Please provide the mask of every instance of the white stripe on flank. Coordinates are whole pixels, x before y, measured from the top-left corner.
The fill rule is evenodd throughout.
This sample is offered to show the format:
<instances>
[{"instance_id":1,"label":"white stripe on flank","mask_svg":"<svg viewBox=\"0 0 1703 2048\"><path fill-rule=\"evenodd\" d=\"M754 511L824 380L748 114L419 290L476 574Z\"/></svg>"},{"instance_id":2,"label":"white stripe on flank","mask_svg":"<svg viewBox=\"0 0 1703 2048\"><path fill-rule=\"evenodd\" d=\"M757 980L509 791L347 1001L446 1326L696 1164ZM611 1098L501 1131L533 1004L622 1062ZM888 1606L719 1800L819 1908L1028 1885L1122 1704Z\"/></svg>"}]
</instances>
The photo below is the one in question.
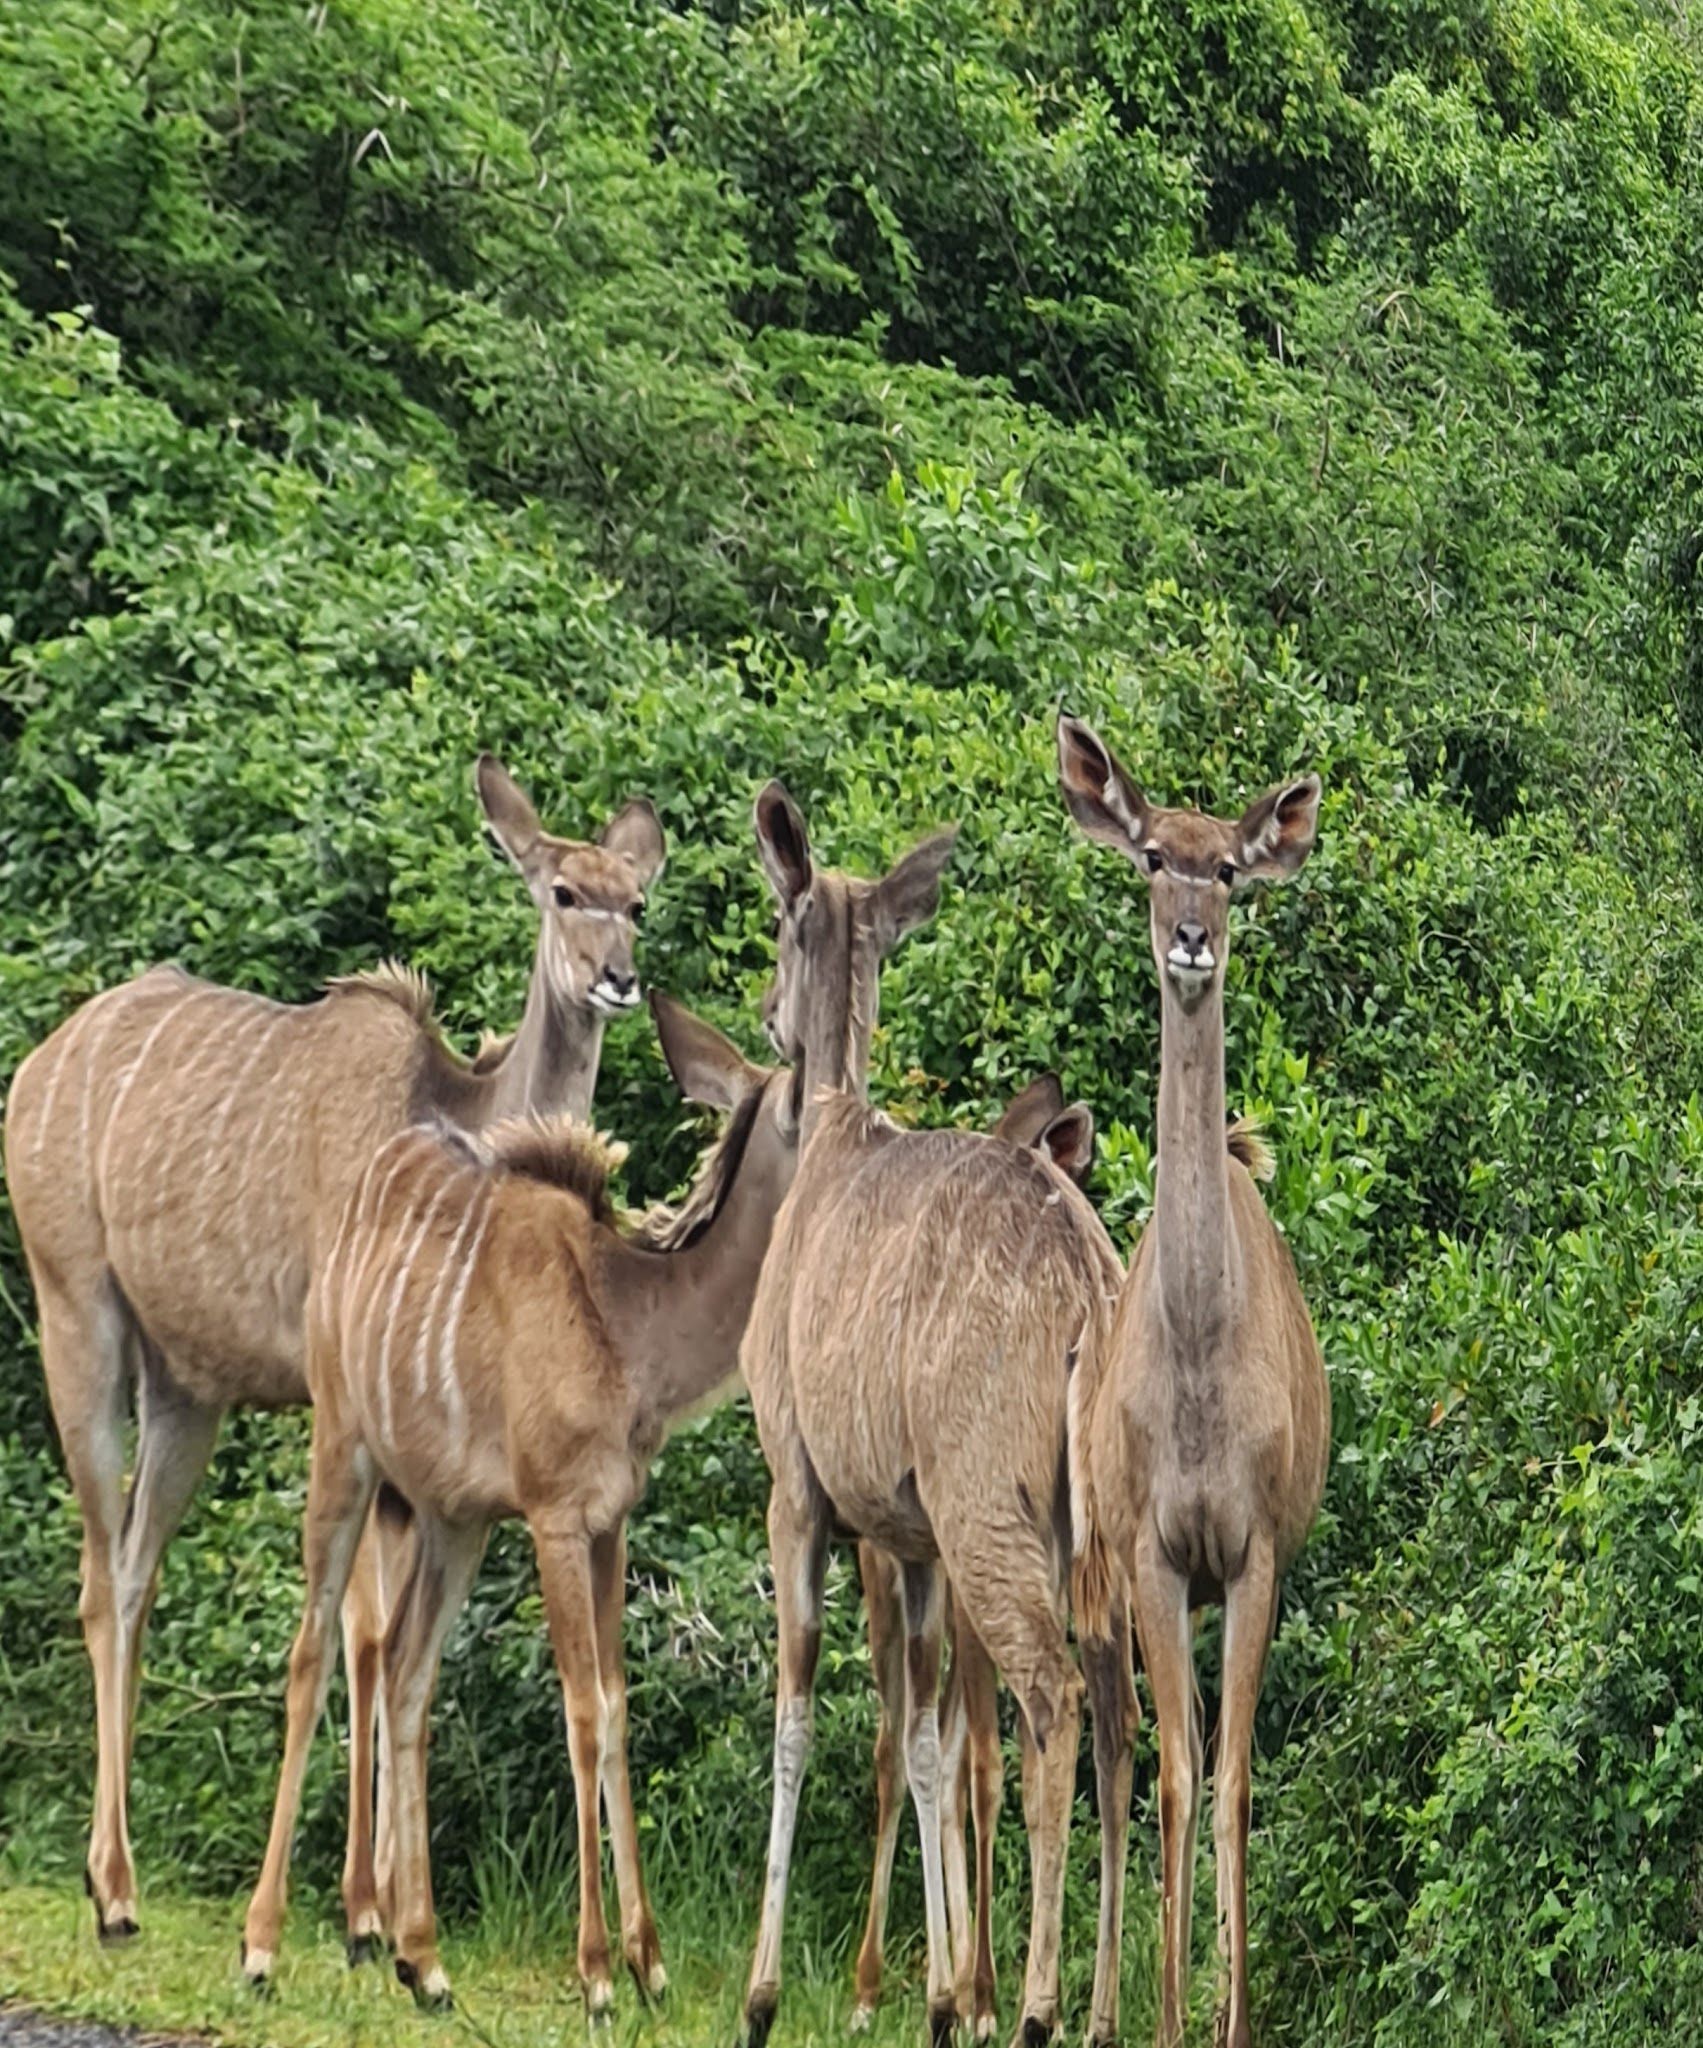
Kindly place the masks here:
<instances>
[{"instance_id":1,"label":"white stripe on flank","mask_svg":"<svg viewBox=\"0 0 1703 2048\"><path fill-rule=\"evenodd\" d=\"M31 1159L39 1162L52 1124L52 1111L58 1088L71 1054L74 1040L80 1036L90 1014L101 999L97 997L83 1006L63 1028L65 1035L52 1066L37 1125Z\"/></svg>"},{"instance_id":2,"label":"white stripe on flank","mask_svg":"<svg viewBox=\"0 0 1703 2048\"><path fill-rule=\"evenodd\" d=\"M105 1204L104 1184L114 1131L128 1094L157 1039L173 1018L198 996L209 991L194 989L169 1004L146 1035L124 1072L105 1121L100 1152L92 1178L97 1203Z\"/></svg>"},{"instance_id":3,"label":"white stripe on flank","mask_svg":"<svg viewBox=\"0 0 1703 2048\"><path fill-rule=\"evenodd\" d=\"M385 1201L399 1173L407 1166L414 1132L408 1130L382 1147L374 1162L375 1170L391 1154L389 1168L369 1201L364 1190L356 1222L364 1234L358 1254L350 1258L340 1288L349 1314L339 1318L344 1340L345 1372L353 1355L356 1326L351 1319L367 1276L367 1268L382 1256L383 1244L382 1218ZM361 1327L370 1334L372 1311L376 1303L378 1274L374 1273L374 1299L368 1300Z\"/></svg>"},{"instance_id":4,"label":"white stripe on flank","mask_svg":"<svg viewBox=\"0 0 1703 2048\"><path fill-rule=\"evenodd\" d=\"M99 1049L103 1046L121 997L134 993L139 984L132 982L100 999L106 1013L98 1036L84 1065L80 1123L80 1155L86 1171L90 1168L90 1119Z\"/></svg>"},{"instance_id":5,"label":"white stripe on flank","mask_svg":"<svg viewBox=\"0 0 1703 2048\"><path fill-rule=\"evenodd\" d=\"M207 1150L211 1152L222 1143L237 1105L244 1097L244 1087L257 1063L276 1032L288 1019L292 1012L279 1005L271 1016L266 1013L275 1007L269 1004L257 1013L265 1025L253 1048L233 1079L227 1084L218 1116L205 1141ZM245 1174L249 1155L245 1148L241 1169Z\"/></svg>"},{"instance_id":6,"label":"white stripe on flank","mask_svg":"<svg viewBox=\"0 0 1703 2048\"><path fill-rule=\"evenodd\" d=\"M465 1427L466 1409L457 1369L458 1345L461 1321L468 1293L494 1203L494 1196L488 1187L479 1191L484 1196L478 1226L465 1254L456 1288L451 1300L439 1352L440 1391L449 1425L457 1430Z\"/></svg>"},{"instance_id":7,"label":"white stripe on flank","mask_svg":"<svg viewBox=\"0 0 1703 2048\"><path fill-rule=\"evenodd\" d=\"M393 1397L390 1369L391 1344L404 1288L424 1243L430 1225L460 1176L452 1172L447 1175L423 1210L419 1224L403 1256L398 1262L386 1310L377 1366L380 1424L384 1443L392 1443Z\"/></svg>"},{"instance_id":8,"label":"white stripe on flank","mask_svg":"<svg viewBox=\"0 0 1703 2048\"><path fill-rule=\"evenodd\" d=\"M439 1310L452 1273L458 1270L459 1262L485 1193L485 1182L479 1181L475 1185L455 1237L441 1264L418 1336L414 1360L413 1387L418 1397L424 1400L427 1390L427 1367L432 1337L436 1333Z\"/></svg>"}]
</instances>

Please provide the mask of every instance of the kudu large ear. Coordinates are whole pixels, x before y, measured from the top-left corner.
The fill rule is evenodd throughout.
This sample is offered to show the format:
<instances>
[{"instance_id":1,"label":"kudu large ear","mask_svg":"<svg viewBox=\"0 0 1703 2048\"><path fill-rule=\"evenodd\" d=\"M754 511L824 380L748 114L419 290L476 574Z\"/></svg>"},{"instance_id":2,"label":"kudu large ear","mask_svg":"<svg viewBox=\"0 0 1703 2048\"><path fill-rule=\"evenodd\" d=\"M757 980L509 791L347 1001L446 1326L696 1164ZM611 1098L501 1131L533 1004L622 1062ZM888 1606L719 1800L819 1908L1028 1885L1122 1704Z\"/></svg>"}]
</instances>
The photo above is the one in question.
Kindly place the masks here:
<instances>
[{"instance_id":1,"label":"kudu large ear","mask_svg":"<svg viewBox=\"0 0 1703 2048\"><path fill-rule=\"evenodd\" d=\"M1062 1085L1055 1073L1042 1072L1014 1097L993 1128L992 1135L1025 1149L1036 1144L1045 1128L1065 1108Z\"/></svg>"},{"instance_id":2,"label":"kudu large ear","mask_svg":"<svg viewBox=\"0 0 1703 2048\"><path fill-rule=\"evenodd\" d=\"M790 907L809 890L813 872L807 831L802 814L780 781L772 779L758 795L753 816L760 855L770 883L783 907Z\"/></svg>"},{"instance_id":3,"label":"kudu large ear","mask_svg":"<svg viewBox=\"0 0 1703 2048\"><path fill-rule=\"evenodd\" d=\"M1057 730L1060 789L1067 806L1080 827L1089 836L1131 852L1145 835L1149 808L1146 799L1090 725L1061 712Z\"/></svg>"},{"instance_id":4,"label":"kudu large ear","mask_svg":"<svg viewBox=\"0 0 1703 2048\"><path fill-rule=\"evenodd\" d=\"M767 1070L747 1060L739 1048L715 1028L669 996L652 989L649 999L664 1057L681 1092L688 1100L731 1111L752 1089L767 1079Z\"/></svg>"},{"instance_id":5,"label":"kudu large ear","mask_svg":"<svg viewBox=\"0 0 1703 2048\"><path fill-rule=\"evenodd\" d=\"M1311 774L1268 792L1247 808L1237 826L1237 864L1251 877L1285 881L1301 868L1315 842L1322 785L1318 776Z\"/></svg>"},{"instance_id":6,"label":"kudu large ear","mask_svg":"<svg viewBox=\"0 0 1703 2048\"><path fill-rule=\"evenodd\" d=\"M545 852L545 836L535 809L523 790L494 755L483 752L478 758L475 770L476 791L490 829L502 850L531 884Z\"/></svg>"},{"instance_id":7,"label":"kudu large ear","mask_svg":"<svg viewBox=\"0 0 1703 2048\"><path fill-rule=\"evenodd\" d=\"M641 888L648 888L662 868L666 857L666 842L657 812L648 798L640 797L629 800L608 822L599 836L599 844L608 851L625 857L634 869Z\"/></svg>"},{"instance_id":8,"label":"kudu large ear","mask_svg":"<svg viewBox=\"0 0 1703 2048\"><path fill-rule=\"evenodd\" d=\"M1069 1105L1048 1123L1037 1142L1037 1149L1047 1153L1058 1167L1080 1185L1094 1164L1095 1128L1093 1114L1086 1104L1079 1101Z\"/></svg>"},{"instance_id":9,"label":"kudu large ear","mask_svg":"<svg viewBox=\"0 0 1703 2048\"><path fill-rule=\"evenodd\" d=\"M958 828L953 827L922 841L903 856L872 889L876 940L883 953L891 950L907 933L932 918L938 907L942 875L954 848Z\"/></svg>"}]
</instances>

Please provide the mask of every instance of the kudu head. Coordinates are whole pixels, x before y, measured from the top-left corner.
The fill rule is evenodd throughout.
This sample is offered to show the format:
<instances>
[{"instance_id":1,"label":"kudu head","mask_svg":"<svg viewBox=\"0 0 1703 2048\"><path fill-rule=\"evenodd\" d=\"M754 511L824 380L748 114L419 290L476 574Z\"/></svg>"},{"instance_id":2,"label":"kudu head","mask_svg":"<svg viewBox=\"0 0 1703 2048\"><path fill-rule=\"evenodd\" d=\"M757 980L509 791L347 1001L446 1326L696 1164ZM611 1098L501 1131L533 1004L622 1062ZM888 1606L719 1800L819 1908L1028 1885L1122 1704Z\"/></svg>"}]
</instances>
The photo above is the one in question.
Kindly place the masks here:
<instances>
[{"instance_id":1,"label":"kudu head","mask_svg":"<svg viewBox=\"0 0 1703 2048\"><path fill-rule=\"evenodd\" d=\"M921 840L879 880L871 882L814 866L804 818L780 782L772 780L756 799L755 824L760 856L778 903L776 974L763 1002L763 1024L778 1053L798 1074L807 1119L811 1100L824 1089L845 1089L862 1096L876 1014L880 963L906 933L932 918L938 904L941 876L956 839L956 827Z\"/></svg>"},{"instance_id":2,"label":"kudu head","mask_svg":"<svg viewBox=\"0 0 1703 2048\"><path fill-rule=\"evenodd\" d=\"M539 961L556 1001L606 1017L631 1011L640 1002L633 950L646 890L664 864L665 841L657 814L647 798L632 799L610 820L594 844L559 838L545 832L530 800L494 756L482 753L476 766L476 790L492 834L524 879L542 918Z\"/></svg>"},{"instance_id":3,"label":"kudu head","mask_svg":"<svg viewBox=\"0 0 1703 2048\"><path fill-rule=\"evenodd\" d=\"M1163 984L1167 983L1190 1013L1221 983L1228 950L1228 909L1232 893L1255 880L1285 881L1297 872L1314 845L1321 788L1319 777L1310 774L1271 789L1232 822L1192 810L1162 808L1150 803L1089 724L1062 714L1058 726L1059 776L1065 802L1084 832L1121 850L1149 885L1151 943Z\"/></svg>"}]
</instances>

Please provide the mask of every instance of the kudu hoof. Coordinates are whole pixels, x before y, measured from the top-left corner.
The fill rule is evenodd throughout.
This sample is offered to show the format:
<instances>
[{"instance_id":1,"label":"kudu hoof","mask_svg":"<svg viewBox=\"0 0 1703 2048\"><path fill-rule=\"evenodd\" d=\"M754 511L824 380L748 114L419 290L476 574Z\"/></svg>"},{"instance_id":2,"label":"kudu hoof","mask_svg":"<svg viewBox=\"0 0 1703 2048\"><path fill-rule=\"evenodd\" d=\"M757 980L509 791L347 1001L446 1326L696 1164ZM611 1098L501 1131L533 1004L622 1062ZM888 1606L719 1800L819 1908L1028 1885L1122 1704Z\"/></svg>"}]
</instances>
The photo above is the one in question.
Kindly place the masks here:
<instances>
[{"instance_id":1,"label":"kudu hoof","mask_svg":"<svg viewBox=\"0 0 1703 2048\"><path fill-rule=\"evenodd\" d=\"M96 1916L98 1939L103 1946L111 1947L120 1945L135 1938L139 1932L138 1922L133 1913L120 1912L110 1919L101 1903L91 1872L85 1867L83 1878L85 1894L92 1903Z\"/></svg>"},{"instance_id":2,"label":"kudu hoof","mask_svg":"<svg viewBox=\"0 0 1703 2048\"><path fill-rule=\"evenodd\" d=\"M380 1933L365 1932L349 1937L346 1942L346 1956L349 1969L355 1969L381 1958L385 1949L385 1939Z\"/></svg>"},{"instance_id":3,"label":"kudu hoof","mask_svg":"<svg viewBox=\"0 0 1703 2048\"><path fill-rule=\"evenodd\" d=\"M771 1990L753 1995L748 2001L745 2010L745 2025L744 2048L764 2048L773 2027L777 2008L777 1994Z\"/></svg>"},{"instance_id":4,"label":"kudu hoof","mask_svg":"<svg viewBox=\"0 0 1703 2048\"><path fill-rule=\"evenodd\" d=\"M1017 2040L1018 2048L1046 2048L1056 2031L1056 2023L1050 2024L1033 2015L1026 2015L1022 2021Z\"/></svg>"},{"instance_id":5,"label":"kudu hoof","mask_svg":"<svg viewBox=\"0 0 1703 2048\"><path fill-rule=\"evenodd\" d=\"M848 2019L848 2031L852 2033L860 2033L868 2031L873 2024L875 2009L873 2004L860 2002L855 2006Z\"/></svg>"},{"instance_id":6,"label":"kudu hoof","mask_svg":"<svg viewBox=\"0 0 1703 2048\"><path fill-rule=\"evenodd\" d=\"M268 2000L275 1996L275 1986L272 1976L274 1957L270 1951L258 1948L251 1950L245 1937L239 1939L239 1965L246 1988L257 1998Z\"/></svg>"},{"instance_id":7,"label":"kudu hoof","mask_svg":"<svg viewBox=\"0 0 1703 2048\"><path fill-rule=\"evenodd\" d=\"M398 1981L409 1990L418 2009L432 2013L447 2013L453 2010L453 1999L447 1978L440 1966L434 1965L423 1974L414 1963L398 1956L394 1966Z\"/></svg>"},{"instance_id":8,"label":"kudu hoof","mask_svg":"<svg viewBox=\"0 0 1703 2048\"><path fill-rule=\"evenodd\" d=\"M628 1969L641 1996L647 2003L656 2004L664 2000L668 1987L667 1972L660 1958L653 1955L648 1962L641 1956L627 1958Z\"/></svg>"},{"instance_id":9,"label":"kudu hoof","mask_svg":"<svg viewBox=\"0 0 1703 2048\"><path fill-rule=\"evenodd\" d=\"M958 2022L958 2016L955 2001L949 2000L941 2004L931 2006L929 2013L929 2029L931 2048L947 2048Z\"/></svg>"}]
</instances>

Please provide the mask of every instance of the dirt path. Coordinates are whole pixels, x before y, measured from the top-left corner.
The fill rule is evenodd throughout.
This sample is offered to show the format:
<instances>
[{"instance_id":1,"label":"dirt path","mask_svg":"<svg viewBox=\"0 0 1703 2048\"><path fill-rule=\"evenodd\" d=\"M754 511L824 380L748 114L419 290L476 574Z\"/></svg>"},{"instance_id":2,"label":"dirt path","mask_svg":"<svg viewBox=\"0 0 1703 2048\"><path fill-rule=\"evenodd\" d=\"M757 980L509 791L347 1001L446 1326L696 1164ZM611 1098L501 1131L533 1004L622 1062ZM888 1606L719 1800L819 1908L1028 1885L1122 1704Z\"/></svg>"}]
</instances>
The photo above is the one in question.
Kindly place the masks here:
<instances>
[{"instance_id":1,"label":"dirt path","mask_svg":"<svg viewBox=\"0 0 1703 2048\"><path fill-rule=\"evenodd\" d=\"M112 2028L97 2022L54 2018L17 2007L0 2008L0 2048L148 2048L167 2042L168 2037L143 2034L133 2030Z\"/></svg>"}]
</instances>

